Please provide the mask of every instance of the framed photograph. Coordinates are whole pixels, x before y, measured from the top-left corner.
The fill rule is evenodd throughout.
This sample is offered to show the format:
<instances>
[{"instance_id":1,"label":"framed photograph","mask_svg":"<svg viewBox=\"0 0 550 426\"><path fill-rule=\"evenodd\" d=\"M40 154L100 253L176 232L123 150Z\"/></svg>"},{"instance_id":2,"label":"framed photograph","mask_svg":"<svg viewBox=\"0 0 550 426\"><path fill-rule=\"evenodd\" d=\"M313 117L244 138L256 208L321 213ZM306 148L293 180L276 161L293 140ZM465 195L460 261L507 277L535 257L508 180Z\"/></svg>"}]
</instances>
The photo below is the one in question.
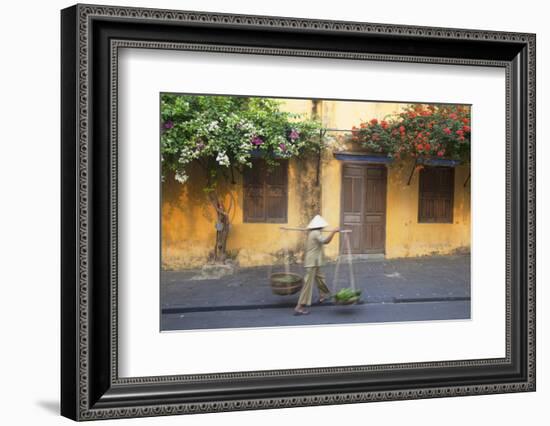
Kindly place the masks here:
<instances>
[{"instance_id":1,"label":"framed photograph","mask_svg":"<svg viewBox=\"0 0 550 426\"><path fill-rule=\"evenodd\" d=\"M535 391L535 35L518 33L85 5L76 5L61 11L62 89L62 298L61 413L73 420L84 420Z\"/></svg>"}]
</instances>

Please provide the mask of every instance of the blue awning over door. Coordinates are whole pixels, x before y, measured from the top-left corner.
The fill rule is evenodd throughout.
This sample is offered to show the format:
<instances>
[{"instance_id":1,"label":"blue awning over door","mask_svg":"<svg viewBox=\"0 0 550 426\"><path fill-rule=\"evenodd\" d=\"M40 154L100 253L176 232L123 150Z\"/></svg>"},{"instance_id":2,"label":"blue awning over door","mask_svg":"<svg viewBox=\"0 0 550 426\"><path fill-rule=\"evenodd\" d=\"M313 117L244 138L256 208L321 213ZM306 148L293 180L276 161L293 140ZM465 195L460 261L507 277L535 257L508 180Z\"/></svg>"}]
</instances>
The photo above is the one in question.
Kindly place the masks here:
<instances>
[{"instance_id":1,"label":"blue awning over door","mask_svg":"<svg viewBox=\"0 0 550 426\"><path fill-rule=\"evenodd\" d=\"M336 159L341 161L345 161L360 162L374 164L388 164L393 162L393 158L389 157L385 155L369 154L360 153L344 152L334 152L333 154Z\"/></svg>"},{"instance_id":2,"label":"blue awning over door","mask_svg":"<svg viewBox=\"0 0 550 426\"><path fill-rule=\"evenodd\" d=\"M450 167L454 167L458 166L461 162L460 160L447 159L441 158L427 158L419 157L416 161L417 164L429 165L430 166Z\"/></svg>"}]
</instances>

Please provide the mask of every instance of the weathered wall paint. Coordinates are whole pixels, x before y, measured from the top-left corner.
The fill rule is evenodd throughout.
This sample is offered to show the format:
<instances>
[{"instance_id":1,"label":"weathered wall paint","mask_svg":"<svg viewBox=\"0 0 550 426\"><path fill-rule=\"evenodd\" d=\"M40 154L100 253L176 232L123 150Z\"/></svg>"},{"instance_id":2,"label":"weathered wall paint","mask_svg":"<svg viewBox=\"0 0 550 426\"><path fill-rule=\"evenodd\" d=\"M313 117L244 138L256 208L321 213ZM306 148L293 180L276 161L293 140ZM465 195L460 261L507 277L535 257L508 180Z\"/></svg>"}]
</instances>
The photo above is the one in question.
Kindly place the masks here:
<instances>
[{"instance_id":1,"label":"weathered wall paint","mask_svg":"<svg viewBox=\"0 0 550 426\"><path fill-rule=\"evenodd\" d=\"M388 166L387 208L386 219L386 257L390 258L452 253L456 251L468 251L470 246L470 182L464 185L469 173L469 167L460 166L455 169L454 211L452 224L428 224L418 223L418 171L414 172L411 183L406 185L414 163L410 160L397 162ZM163 185L162 196L162 264L165 269L180 269L202 266L207 260L215 241L215 215L203 193L204 179L199 167L190 171L190 180L183 186L168 177ZM330 132L328 136L328 148L322 153L319 186L316 181L316 159L305 160L293 159L289 162L288 226L304 227L315 213L321 213L333 228L340 225L340 207L342 162L334 158L333 151L337 149L352 149L343 138L344 132ZM228 240L228 253L242 266L262 265L280 262L285 250L290 250L300 261L304 234L279 229L286 224L256 223L243 223L243 198L241 177L237 176L235 185L230 185L229 192L236 202L232 216L232 226ZM320 109L323 125L332 128L348 129L362 120L383 119L389 114L399 111L402 105L393 103L366 103L334 101L323 101ZM312 114L312 102L307 100L291 100L284 103L284 110L308 114ZM325 249L326 256L333 258L340 252L339 239L335 238ZM320 201L315 195L321 193Z\"/></svg>"},{"instance_id":2,"label":"weathered wall paint","mask_svg":"<svg viewBox=\"0 0 550 426\"><path fill-rule=\"evenodd\" d=\"M289 164L288 223L243 223L243 202L242 177L237 175L235 185L229 185L228 197L233 197L235 207L231 215L231 226L227 246L230 257L235 258L241 266L249 266L269 264L280 260L287 249L291 254L302 251L302 233L298 232L281 230L281 226L306 226L313 211L318 211L318 200L313 199L316 170L309 161L292 159ZM190 179L183 186L172 179L167 179L163 186L162 215L162 264L165 269L180 269L200 266L204 264L214 247L216 215L214 209L209 205L204 193L205 179L199 167L191 170Z\"/></svg>"},{"instance_id":3,"label":"weathered wall paint","mask_svg":"<svg viewBox=\"0 0 550 426\"><path fill-rule=\"evenodd\" d=\"M469 166L459 166L455 168L454 184L453 223L418 223L419 183L419 172L415 170L409 186L407 182L411 171L414 166L412 161L395 163L388 170L386 242L386 258L418 256L434 254L449 254L455 252L469 251L470 245L470 181L464 186L469 174Z\"/></svg>"}]
</instances>

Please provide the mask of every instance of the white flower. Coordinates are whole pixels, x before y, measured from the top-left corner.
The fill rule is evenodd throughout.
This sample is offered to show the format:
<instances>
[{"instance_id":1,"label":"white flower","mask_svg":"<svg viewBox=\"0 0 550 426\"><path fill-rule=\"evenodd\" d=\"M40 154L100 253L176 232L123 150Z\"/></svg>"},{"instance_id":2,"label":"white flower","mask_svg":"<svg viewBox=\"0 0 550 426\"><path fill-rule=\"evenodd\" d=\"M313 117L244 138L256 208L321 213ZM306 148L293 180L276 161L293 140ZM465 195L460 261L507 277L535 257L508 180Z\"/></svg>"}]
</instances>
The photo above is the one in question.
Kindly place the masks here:
<instances>
[{"instance_id":1,"label":"white flower","mask_svg":"<svg viewBox=\"0 0 550 426\"><path fill-rule=\"evenodd\" d=\"M179 163L181 164L185 164L189 162L190 161L189 154L188 152L182 152L178 160Z\"/></svg>"},{"instance_id":2,"label":"white flower","mask_svg":"<svg viewBox=\"0 0 550 426\"><path fill-rule=\"evenodd\" d=\"M178 157L178 162L181 164L186 164L193 160L193 159L198 157L198 152L193 150L187 146L183 146L181 149L179 159Z\"/></svg>"},{"instance_id":3,"label":"white flower","mask_svg":"<svg viewBox=\"0 0 550 426\"><path fill-rule=\"evenodd\" d=\"M252 134L256 132L256 130L253 124L249 121L245 119L242 119L237 123L236 127L250 134Z\"/></svg>"},{"instance_id":4,"label":"white flower","mask_svg":"<svg viewBox=\"0 0 550 426\"><path fill-rule=\"evenodd\" d=\"M219 125L218 121L213 121L207 126L207 130L210 132L213 132L219 129Z\"/></svg>"},{"instance_id":5,"label":"white flower","mask_svg":"<svg viewBox=\"0 0 550 426\"><path fill-rule=\"evenodd\" d=\"M250 142L250 137L246 137L248 138L242 140L240 144L240 150L244 151L246 152L251 150L252 148L252 146Z\"/></svg>"},{"instance_id":6,"label":"white flower","mask_svg":"<svg viewBox=\"0 0 550 426\"><path fill-rule=\"evenodd\" d=\"M184 184L188 179L188 175L185 174L185 173L178 171L175 175L175 180L182 184Z\"/></svg>"},{"instance_id":7,"label":"white flower","mask_svg":"<svg viewBox=\"0 0 550 426\"><path fill-rule=\"evenodd\" d=\"M286 144L287 142L287 141L283 136L279 135L277 135L275 139L276 139L276 143L279 145L280 144Z\"/></svg>"},{"instance_id":8,"label":"white flower","mask_svg":"<svg viewBox=\"0 0 550 426\"><path fill-rule=\"evenodd\" d=\"M220 165L228 167L230 164L229 158L225 152L226 151L223 151L219 152L216 158L216 160Z\"/></svg>"},{"instance_id":9,"label":"white flower","mask_svg":"<svg viewBox=\"0 0 550 426\"><path fill-rule=\"evenodd\" d=\"M246 164L247 162L248 156L243 154L241 156L240 154L237 158L238 163L242 164Z\"/></svg>"}]
</instances>

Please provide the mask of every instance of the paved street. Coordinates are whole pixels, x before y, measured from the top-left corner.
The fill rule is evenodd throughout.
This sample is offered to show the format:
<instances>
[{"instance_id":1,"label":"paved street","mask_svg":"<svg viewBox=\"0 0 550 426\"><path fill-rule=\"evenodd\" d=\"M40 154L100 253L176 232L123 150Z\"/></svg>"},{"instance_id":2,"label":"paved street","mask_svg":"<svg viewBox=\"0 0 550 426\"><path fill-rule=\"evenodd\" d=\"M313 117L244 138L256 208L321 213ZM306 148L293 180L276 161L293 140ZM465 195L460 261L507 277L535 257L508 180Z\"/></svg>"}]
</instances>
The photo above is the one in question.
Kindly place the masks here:
<instances>
[{"instance_id":1,"label":"paved street","mask_svg":"<svg viewBox=\"0 0 550 426\"><path fill-rule=\"evenodd\" d=\"M233 275L219 279L203 280L193 279L200 271L163 271L161 284L162 330L204 329L354 323L463 319L470 318L470 256L433 256L411 259L354 261L353 268L357 285L363 292L361 304L351 306L337 306L330 303L312 306L310 315L297 317L291 314L299 295L279 296L272 294L268 279L269 273L279 271L282 267L241 268ZM324 266L328 287L338 289L349 286L349 272L345 264L341 265L338 283L333 283L334 263ZM303 273L301 266L296 265L291 268L292 272ZM315 290L314 301L318 297Z\"/></svg>"},{"instance_id":2,"label":"paved street","mask_svg":"<svg viewBox=\"0 0 550 426\"><path fill-rule=\"evenodd\" d=\"M470 301L452 301L450 302L425 302L360 304L351 306L337 306L333 305L321 306L311 306L309 315L293 317L291 307L282 308L226 310L203 312L190 312L178 314L163 314L163 330L206 329L252 327L295 326L337 324L369 323L461 319L467 319L470 315Z\"/></svg>"}]
</instances>

